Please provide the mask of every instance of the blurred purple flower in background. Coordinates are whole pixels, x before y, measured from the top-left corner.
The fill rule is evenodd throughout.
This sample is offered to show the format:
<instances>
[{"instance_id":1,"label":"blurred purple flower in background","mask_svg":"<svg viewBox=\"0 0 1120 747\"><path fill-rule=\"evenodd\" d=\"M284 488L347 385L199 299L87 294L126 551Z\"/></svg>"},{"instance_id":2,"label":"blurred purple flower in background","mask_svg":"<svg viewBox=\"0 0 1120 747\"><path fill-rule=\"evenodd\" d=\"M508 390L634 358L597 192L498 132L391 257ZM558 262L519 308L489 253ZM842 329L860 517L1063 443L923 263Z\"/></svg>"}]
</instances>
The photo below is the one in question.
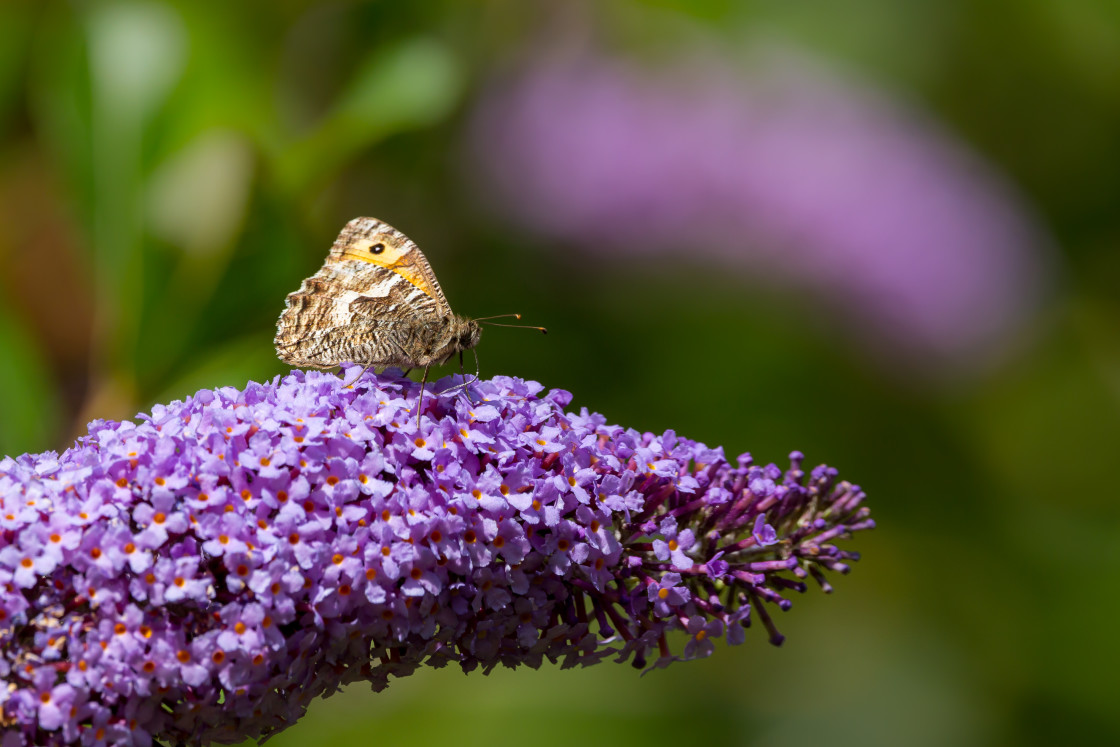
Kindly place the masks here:
<instances>
[{"instance_id":1,"label":"blurred purple flower in background","mask_svg":"<svg viewBox=\"0 0 1120 747\"><path fill-rule=\"evenodd\" d=\"M568 55L532 64L495 84L479 104L470 128L472 171L489 177L493 207L527 230L598 253L605 247L620 257L680 251L686 263L713 260L742 269L756 288L762 283L808 291L831 316L839 315L870 347L907 370L919 369L934 375L977 370L994 361L1023 330L1042 295L1047 238L1007 184L966 147L925 118L868 89L842 80L787 51L747 75L708 60L656 70L592 55Z\"/></svg>"},{"instance_id":2,"label":"blurred purple flower in background","mask_svg":"<svg viewBox=\"0 0 1120 747\"><path fill-rule=\"evenodd\" d=\"M226 743L277 732L298 720L312 698L361 679L379 690L422 665L475 667L594 664L606 657L657 668L675 661L666 632L687 633L683 659L709 656L716 637L740 644L753 617L762 623L774 644L782 642L766 608L789 609L788 591L803 591L810 576L828 592L824 571L846 572L857 554L836 548L835 541L874 526L860 490L823 465L805 473L795 452L788 469L753 465L748 454L729 464L721 451L667 432L658 436L608 425L597 413L565 413L570 394L504 376L471 385L477 405L462 397L428 397L416 422L418 383L394 376L366 376L350 388L332 374L295 372L280 382L201 392L128 422L94 421L88 435L67 451L0 459L0 722L3 746L62 744Z\"/></svg>"}]
</instances>

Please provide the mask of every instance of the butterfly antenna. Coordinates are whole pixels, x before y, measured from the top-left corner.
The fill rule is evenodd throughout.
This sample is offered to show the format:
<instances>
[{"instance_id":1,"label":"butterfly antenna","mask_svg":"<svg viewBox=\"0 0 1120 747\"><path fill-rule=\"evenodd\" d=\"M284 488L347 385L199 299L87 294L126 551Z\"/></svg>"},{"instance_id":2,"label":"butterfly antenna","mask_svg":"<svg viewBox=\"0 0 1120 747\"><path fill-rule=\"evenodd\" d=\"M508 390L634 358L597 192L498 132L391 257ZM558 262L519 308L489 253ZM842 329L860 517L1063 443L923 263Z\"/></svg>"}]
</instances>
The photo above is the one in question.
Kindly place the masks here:
<instances>
[{"instance_id":1,"label":"butterfly antenna","mask_svg":"<svg viewBox=\"0 0 1120 747\"><path fill-rule=\"evenodd\" d=\"M540 326L521 325L517 325L494 323L488 323L488 326L493 326L537 330L547 335L547 329Z\"/></svg>"},{"instance_id":2,"label":"butterfly antenna","mask_svg":"<svg viewBox=\"0 0 1120 747\"><path fill-rule=\"evenodd\" d=\"M517 313L508 313L506 314L494 315L494 316L478 318L473 320L477 322L480 321L485 321L493 319L504 318L515 318L519 320L521 319L521 314Z\"/></svg>"},{"instance_id":3,"label":"butterfly antenna","mask_svg":"<svg viewBox=\"0 0 1120 747\"><path fill-rule=\"evenodd\" d=\"M485 322L490 326L531 329L540 331L546 334L548 329L539 326L506 324L496 323L488 320L503 318L510 318L521 319L521 314L517 313L505 314L474 319L475 322Z\"/></svg>"}]
</instances>

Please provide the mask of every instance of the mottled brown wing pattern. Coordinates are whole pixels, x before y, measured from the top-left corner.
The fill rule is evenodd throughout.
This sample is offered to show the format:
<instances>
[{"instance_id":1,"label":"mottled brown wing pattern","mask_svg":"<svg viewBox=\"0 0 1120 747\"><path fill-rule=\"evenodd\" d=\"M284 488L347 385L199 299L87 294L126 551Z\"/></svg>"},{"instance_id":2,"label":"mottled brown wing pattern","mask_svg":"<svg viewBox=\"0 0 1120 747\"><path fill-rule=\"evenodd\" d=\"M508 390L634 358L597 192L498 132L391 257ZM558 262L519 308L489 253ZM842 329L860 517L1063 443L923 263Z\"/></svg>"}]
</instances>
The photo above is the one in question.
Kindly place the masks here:
<instances>
[{"instance_id":1,"label":"mottled brown wing pattern","mask_svg":"<svg viewBox=\"0 0 1120 747\"><path fill-rule=\"evenodd\" d=\"M288 297L286 307L279 320L275 343L278 355L284 361L295 366L329 368L348 361L368 366L426 367L478 342L478 326L453 314L424 255L412 241L391 226L371 218L358 218L347 224L332 247L323 267Z\"/></svg>"}]
</instances>

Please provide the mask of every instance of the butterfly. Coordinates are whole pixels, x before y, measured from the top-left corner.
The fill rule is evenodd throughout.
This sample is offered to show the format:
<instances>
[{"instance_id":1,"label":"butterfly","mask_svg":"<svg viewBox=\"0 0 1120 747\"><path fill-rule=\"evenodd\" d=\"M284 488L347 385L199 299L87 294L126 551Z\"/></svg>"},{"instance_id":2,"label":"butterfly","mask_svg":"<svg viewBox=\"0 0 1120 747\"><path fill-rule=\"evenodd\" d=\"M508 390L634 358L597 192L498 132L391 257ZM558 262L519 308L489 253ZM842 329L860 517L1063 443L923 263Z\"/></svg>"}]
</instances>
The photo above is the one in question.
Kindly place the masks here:
<instances>
[{"instance_id":1,"label":"butterfly","mask_svg":"<svg viewBox=\"0 0 1120 747\"><path fill-rule=\"evenodd\" d=\"M287 296L286 306L278 321L274 342L279 359L298 367L330 368L349 361L364 366L362 373L372 367L424 368L420 400L430 367L440 364L475 347L481 336L480 319L464 318L452 312L435 275L420 248L402 232L375 218L364 217L351 220L341 231L319 272L303 281L300 288Z\"/></svg>"}]
</instances>

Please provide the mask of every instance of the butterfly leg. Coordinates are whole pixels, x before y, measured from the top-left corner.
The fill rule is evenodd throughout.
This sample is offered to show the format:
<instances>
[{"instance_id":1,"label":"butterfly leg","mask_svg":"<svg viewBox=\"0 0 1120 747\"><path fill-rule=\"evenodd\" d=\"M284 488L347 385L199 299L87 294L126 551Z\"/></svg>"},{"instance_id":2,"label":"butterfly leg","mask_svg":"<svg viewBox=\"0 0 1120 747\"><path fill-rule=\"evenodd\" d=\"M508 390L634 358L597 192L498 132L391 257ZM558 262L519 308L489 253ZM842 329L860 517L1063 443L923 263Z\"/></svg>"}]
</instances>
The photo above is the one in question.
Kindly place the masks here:
<instances>
[{"instance_id":1,"label":"butterfly leg","mask_svg":"<svg viewBox=\"0 0 1120 747\"><path fill-rule=\"evenodd\" d=\"M459 384L453 385L439 392L438 395L442 395L453 392L463 391L469 404L473 405L475 404L471 398L469 392L468 387L479 380L478 372L469 380L466 379L466 375L463 366L463 352L459 351L460 367L460 372L462 380ZM477 353L475 353L476 357L477 364Z\"/></svg>"},{"instance_id":2,"label":"butterfly leg","mask_svg":"<svg viewBox=\"0 0 1120 747\"><path fill-rule=\"evenodd\" d=\"M417 406L417 428L419 431L421 414L423 407L423 398L429 367L425 366L421 384L421 388Z\"/></svg>"},{"instance_id":3,"label":"butterfly leg","mask_svg":"<svg viewBox=\"0 0 1120 747\"><path fill-rule=\"evenodd\" d=\"M347 388L351 387L359 380L364 376L366 372L372 368L374 364L366 365L356 377L348 383L343 386L343 388Z\"/></svg>"},{"instance_id":4,"label":"butterfly leg","mask_svg":"<svg viewBox=\"0 0 1120 747\"><path fill-rule=\"evenodd\" d=\"M462 389L464 395L471 406L475 404L471 398L469 391L469 384L472 383L467 381L464 369L464 354L461 349L459 353L460 373L464 383ZM478 381L478 374L477 371L473 381ZM475 352L476 360L477 363L477 354L472 347L472 352Z\"/></svg>"}]
</instances>

